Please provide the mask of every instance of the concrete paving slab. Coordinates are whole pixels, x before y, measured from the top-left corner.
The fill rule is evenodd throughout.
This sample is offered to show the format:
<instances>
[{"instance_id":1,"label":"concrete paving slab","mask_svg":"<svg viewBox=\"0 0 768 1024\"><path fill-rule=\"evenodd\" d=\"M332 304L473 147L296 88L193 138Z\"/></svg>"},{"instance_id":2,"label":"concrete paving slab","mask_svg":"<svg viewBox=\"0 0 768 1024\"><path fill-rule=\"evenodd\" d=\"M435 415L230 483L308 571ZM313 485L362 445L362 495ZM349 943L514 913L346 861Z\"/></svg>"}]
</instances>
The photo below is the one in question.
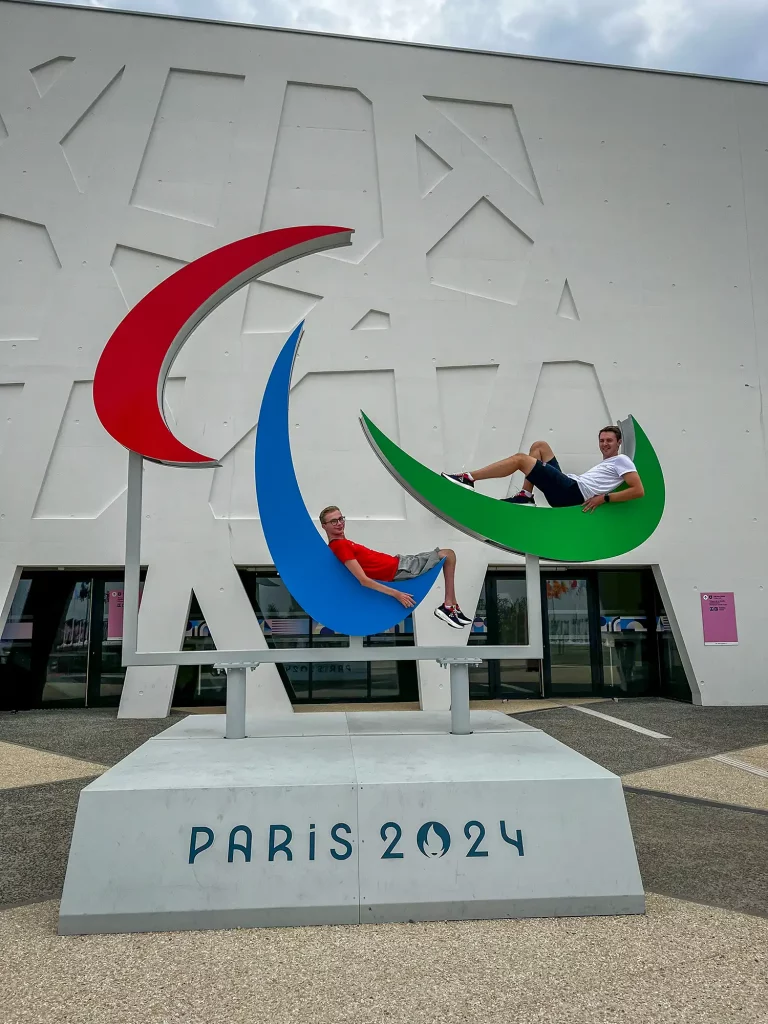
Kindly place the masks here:
<instances>
[{"instance_id":1,"label":"concrete paving slab","mask_svg":"<svg viewBox=\"0 0 768 1024\"><path fill-rule=\"evenodd\" d=\"M633 698L612 702L609 708L596 704L594 708L652 730L669 734L679 743L687 745L691 751L702 756L722 752L730 737L737 737L739 746L751 746L765 743L768 737L768 706L732 707L701 707L680 702L655 698ZM731 747L736 745L731 738Z\"/></svg>"},{"instance_id":2,"label":"concrete paving slab","mask_svg":"<svg viewBox=\"0 0 768 1024\"><path fill-rule=\"evenodd\" d=\"M279 715L246 715L246 738L268 737L341 736L348 734L346 716L342 711L328 714L315 716ZM203 715L190 715L154 737L156 741L178 740L187 738L202 739L223 739L225 734L226 716L214 714Z\"/></svg>"},{"instance_id":3,"label":"concrete paving slab","mask_svg":"<svg viewBox=\"0 0 768 1024\"><path fill-rule=\"evenodd\" d=\"M768 815L748 809L735 809L686 801L660 793L642 793L627 791L625 796L642 875L646 890L737 911L768 917Z\"/></svg>"},{"instance_id":4,"label":"concrete paving slab","mask_svg":"<svg viewBox=\"0 0 768 1024\"><path fill-rule=\"evenodd\" d=\"M0 789L43 784L66 780L87 778L100 774L106 769L106 765L70 757L15 744L0 742Z\"/></svg>"},{"instance_id":5,"label":"concrete paving slab","mask_svg":"<svg viewBox=\"0 0 768 1024\"><path fill-rule=\"evenodd\" d=\"M89 793L123 792L141 790L201 790L262 787L354 785L355 777L349 738L345 736L272 737L235 740L185 738L147 742L86 788Z\"/></svg>"},{"instance_id":6,"label":"concrete paving slab","mask_svg":"<svg viewBox=\"0 0 768 1024\"><path fill-rule=\"evenodd\" d=\"M360 711L345 713L350 735L434 735L451 733L451 711L421 712L417 714L390 711L382 712L369 712ZM533 726L496 711L470 711L470 727L474 733L495 733L528 732L538 731Z\"/></svg>"},{"instance_id":7,"label":"concrete paving slab","mask_svg":"<svg viewBox=\"0 0 768 1024\"><path fill-rule=\"evenodd\" d=\"M730 756L762 769L768 771L768 744L764 744L753 747L744 749L740 749L727 752Z\"/></svg>"},{"instance_id":8,"label":"concrete paving slab","mask_svg":"<svg viewBox=\"0 0 768 1024\"><path fill-rule=\"evenodd\" d=\"M117 709L59 709L24 711L16 714L0 712L0 739L9 742L105 765L113 765L149 738L165 730L183 716L172 715L164 719L142 720L117 718Z\"/></svg>"},{"instance_id":9,"label":"concrete paving slab","mask_svg":"<svg viewBox=\"0 0 768 1024\"><path fill-rule=\"evenodd\" d=\"M0 790L0 834L3 838L0 844L0 905L60 896L64 877L79 794L86 780L78 779L67 781Z\"/></svg>"},{"instance_id":10,"label":"concrete paving slab","mask_svg":"<svg viewBox=\"0 0 768 1024\"><path fill-rule=\"evenodd\" d=\"M623 775L622 780L625 785L713 801L725 804L744 806L768 811L768 780L730 765L708 759L699 759L674 765Z\"/></svg>"},{"instance_id":11,"label":"concrete paving slab","mask_svg":"<svg viewBox=\"0 0 768 1024\"><path fill-rule=\"evenodd\" d=\"M590 715L578 714L567 708L560 708L520 716L520 720L543 730L565 744L620 775L631 772L678 762L697 756L697 751L691 751L689 744L678 741L674 735L669 740L660 740L625 729ZM617 706L612 703L595 705L596 710L608 710L612 716ZM671 725L665 732L671 733ZM659 733L666 730L658 728Z\"/></svg>"}]
</instances>

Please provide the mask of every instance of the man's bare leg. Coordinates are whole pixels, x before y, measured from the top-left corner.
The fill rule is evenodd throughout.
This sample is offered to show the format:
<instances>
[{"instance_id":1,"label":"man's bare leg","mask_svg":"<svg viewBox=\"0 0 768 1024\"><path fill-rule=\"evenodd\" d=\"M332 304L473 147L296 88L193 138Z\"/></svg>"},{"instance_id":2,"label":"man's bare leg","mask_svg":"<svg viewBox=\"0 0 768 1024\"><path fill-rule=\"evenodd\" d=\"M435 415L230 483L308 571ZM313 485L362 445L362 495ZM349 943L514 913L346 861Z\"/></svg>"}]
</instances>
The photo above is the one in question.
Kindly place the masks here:
<instances>
[{"instance_id":1,"label":"man's bare leg","mask_svg":"<svg viewBox=\"0 0 768 1024\"><path fill-rule=\"evenodd\" d=\"M445 605L451 607L457 604L455 590L455 578L456 556L455 552L451 549L440 549L438 553L441 559L445 559L443 566L443 570L445 590Z\"/></svg>"},{"instance_id":2,"label":"man's bare leg","mask_svg":"<svg viewBox=\"0 0 768 1024\"><path fill-rule=\"evenodd\" d=\"M523 487L527 491L532 492L533 486L527 477L537 460L547 463L554 457L554 453L550 445L544 441L537 441L531 446L530 454L518 453L512 456L471 472L474 481L507 477L519 470L523 472L526 476Z\"/></svg>"},{"instance_id":3,"label":"man's bare leg","mask_svg":"<svg viewBox=\"0 0 768 1024\"><path fill-rule=\"evenodd\" d=\"M523 453L518 453L512 456L471 472L472 477L475 481L507 477L519 470L527 475L536 463L536 459L530 455Z\"/></svg>"},{"instance_id":4,"label":"man's bare leg","mask_svg":"<svg viewBox=\"0 0 768 1024\"><path fill-rule=\"evenodd\" d=\"M529 453L534 459L539 460L545 464L554 458L554 453L550 445L545 441L535 441L531 446ZM523 484L523 490L530 494L533 492L533 484L526 478Z\"/></svg>"}]
</instances>

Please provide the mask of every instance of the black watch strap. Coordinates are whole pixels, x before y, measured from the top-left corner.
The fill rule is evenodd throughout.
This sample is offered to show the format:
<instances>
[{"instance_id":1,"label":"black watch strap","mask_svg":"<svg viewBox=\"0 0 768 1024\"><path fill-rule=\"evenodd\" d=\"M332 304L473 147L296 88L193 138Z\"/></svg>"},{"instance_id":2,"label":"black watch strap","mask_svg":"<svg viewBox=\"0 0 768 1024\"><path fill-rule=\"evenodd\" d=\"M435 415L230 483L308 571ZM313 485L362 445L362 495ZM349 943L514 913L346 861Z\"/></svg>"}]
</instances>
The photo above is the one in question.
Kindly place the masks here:
<instances>
[{"instance_id":1,"label":"black watch strap","mask_svg":"<svg viewBox=\"0 0 768 1024\"><path fill-rule=\"evenodd\" d=\"M608 503L610 502L610 494L608 493L607 492L604 496L605 502Z\"/></svg>"}]
</instances>

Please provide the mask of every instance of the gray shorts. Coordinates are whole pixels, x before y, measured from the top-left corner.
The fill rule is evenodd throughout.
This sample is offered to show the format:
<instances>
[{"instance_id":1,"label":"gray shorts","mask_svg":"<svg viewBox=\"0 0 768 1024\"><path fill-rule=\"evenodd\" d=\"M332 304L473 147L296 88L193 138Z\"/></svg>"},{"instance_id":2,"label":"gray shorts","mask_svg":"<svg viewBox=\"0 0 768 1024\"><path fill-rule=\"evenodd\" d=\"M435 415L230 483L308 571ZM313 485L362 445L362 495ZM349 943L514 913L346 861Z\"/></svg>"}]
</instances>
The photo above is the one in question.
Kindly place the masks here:
<instances>
[{"instance_id":1,"label":"gray shorts","mask_svg":"<svg viewBox=\"0 0 768 1024\"><path fill-rule=\"evenodd\" d=\"M438 547L430 551L407 555L399 555L398 569L394 577L394 581L412 579L421 575L436 566L441 560Z\"/></svg>"}]
</instances>

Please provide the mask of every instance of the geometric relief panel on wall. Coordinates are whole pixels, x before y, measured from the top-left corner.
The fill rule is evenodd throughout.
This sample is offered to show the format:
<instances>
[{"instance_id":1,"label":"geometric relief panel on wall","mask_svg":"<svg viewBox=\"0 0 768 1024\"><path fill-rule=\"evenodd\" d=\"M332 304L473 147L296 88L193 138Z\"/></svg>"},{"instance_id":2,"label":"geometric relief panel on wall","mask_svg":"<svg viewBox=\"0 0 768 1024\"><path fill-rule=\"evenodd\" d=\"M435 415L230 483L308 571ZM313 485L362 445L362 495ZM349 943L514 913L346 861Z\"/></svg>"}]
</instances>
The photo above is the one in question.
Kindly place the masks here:
<instances>
[{"instance_id":1,"label":"geometric relief panel on wall","mask_svg":"<svg viewBox=\"0 0 768 1024\"><path fill-rule=\"evenodd\" d=\"M399 433L394 372L388 371L308 372L291 391L290 434L296 473L304 499L312 515L316 517L321 508L332 503L338 504L346 516L355 519L403 519L405 515L404 491L380 465L359 426L359 410L363 409L392 438L399 438Z\"/></svg>"},{"instance_id":2,"label":"geometric relief panel on wall","mask_svg":"<svg viewBox=\"0 0 768 1024\"><path fill-rule=\"evenodd\" d=\"M74 60L74 58L67 56L58 56L29 70L33 79L39 96L42 98L50 89Z\"/></svg>"},{"instance_id":3,"label":"geometric relief panel on wall","mask_svg":"<svg viewBox=\"0 0 768 1024\"><path fill-rule=\"evenodd\" d=\"M119 289L127 306L132 309L149 291L186 264L182 262L169 257L124 246L117 245L112 256L111 268Z\"/></svg>"},{"instance_id":4,"label":"geometric relief panel on wall","mask_svg":"<svg viewBox=\"0 0 768 1024\"><path fill-rule=\"evenodd\" d=\"M481 431L484 426L498 365L480 365L476 366L438 367L436 371L438 393L440 406L444 459L444 463L471 469L476 460L476 452Z\"/></svg>"},{"instance_id":5,"label":"geometric relief panel on wall","mask_svg":"<svg viewBox=\"0 0 768 1024\"><path fill-rule=\"evenodd\" d=\"M45 225L0 214L0 340L35 340L39 338L43 324L51 288L61 265Z\"/></svg>"},{"instance_id":6,"label":"geometric relief panel on wall","mask_svg":"<svg viewBox=\"0 0 768 1024\"><path fill-rule=\"evenodd\" d=\"M237 444L220 459L220 465L214 471L209 500L214 517L218 519L246 519L250 520L259 518L254 481L254 449L256 428L252 428Z\"/></svg>"},{"instance_id":7,"label":"geometric relief panel on wall","mask_svg":"<svg viewBox=\"0 0 768 1024\"><path fill-rule=\"evenodd\" d=\"M20 400L24 385L14 383L10 384L0 384L0 454L2 454L7 441L18 404Z\"/></svg>"},{"instance_id":8,"label":"geometric relief panel on wall","mask_svg":"<svg viewBox=\"0 0 768 1024\"><path fill-rule=\"evenodd\" d=\"M535 440L545 440L551 445L563 471L567 473L582 473L599 462L598 435L601 428L612 421L600 382L593 364L579 361L543 362L531 403L520 450L527 451ZM512 491L520 487L520 479L516 478ZM544 501L537 491L537 501Z\"/></svg>"},{"instance_id":9,"label":"geometric relief panel on wall","mask_svg":"<svg viewBox=\"0 0 768 1024\"><path fill-rule=\"evenodd\" d=\"M476 203L435 245L427 254L427 264L431 280L434 285L515 305L519 298L534 242L484 197Z\"/></svg>"},{"instance_id":10,"label":"geometric relief panel on wall","mask_svg":"<svg viewBox=\"0 0 768 1024\"><path fill-rule=\"evenodd\" d=\"M331 258L358 263L382 238L382 221L372 104L356 89L305 84L287 83L261 225L262 230L298 224L325 224L346 226L355 230L350 247L332 251Z\"/></svg>"},{"instance_id":11,"label":"geometric relief panel on wall","mask_svg":"<svg viewBox=\"0 0 768 1024\"><path fill-rule=\"evenodd\" d=\"M0 143L8 137L7 129L1 115L0 117Z\"/></svg>"},{"instance_id":12,"label":"geometric relief panel on wall","mask_svg":"<svg viewBox=\"0 0 768 1024\"><path fill-rule=\"evenodd\" d=\"M512 105L452 100L434 97L426 97L435 107L479 148L538 200L542 201L539 189L515 112Z\"/></svg>"},{"instance_id":13,"label":"geometric relief panel on wall","mask_svg":"<svg viewBox=\"0 0 768 1024\"><path fill-rule=\"evenodd\" d=\"M119 99L118 85L125 69L121 68L113 78L64 136L60 142L65 158L79 192L85 194L93 181L101 183L109 180L114 171L122 133L121 118L117 116Z\"/></svg>"},{"instance_id":14,"label":"geometric relief panel on wall","mask_svg":"<svg viewBox=\"0 0 768 1024\"><path fill-rule=\"evenodd\" d=\"M242 333L247 334L277 333L291 331L315 306L323 296L273 284L265 281L259 281L248 286L244 313L242 323Z\"/></svg>"},{"instance_id":15,"label":"geometric relief panel on wall","mask_svg":"<svg viewBox=\"0 0 768 1024\"><path fill-rule=\"evenodd\" d=\"M563 289L557 311L557 315L563 318L575 320L581 320L575 303L570 286L566 279Z\"/></svg>"},{"instance_id":16,"label":"geometric relief panel on wall","mask_svg":"<svg viewBox=\"0 0 768 1024\"><path fill-rule=\"evenodd\" d=\"M217 221L235 134L244 78L240 76L171 69L168 74L131 197L131 205L182 219L213 226Z\"/></svg>"},{"instance_id":17,"label":"geometric relief panel on wall","mask_svg":"<svg viewBox=\"0 0 768 1024\"><path fill-rule=\"evenodd\" d=\"M33 514L35 519L94 519L104 512L125 489L127 481L127 451L107 434L97 418L93 403L93 381L77 381L73 384Z\"/></svg>"},{"instance_id":18,"label":"geometric relief panel on wall","mask_svg":"<svg viewBox=\"0 0 768 1024\"><path fill-rule=\"evenodd\" d=\"M352 326L351 330L374 330L389 329L391 325L391 321L389 313L374 309L370 309L365 315Z\"/></svg>"},{"instance_id":19,"label":"geometric relief panel on wall","mask_svg":"<svg viewBox=\"0 0 768 1024\"><path fill-rule=\"evenodd\" d=\"M437 186L452 170L451 166L420 139L416 136L417 163L420 195L423 198Z\"/></svg>"}]
</instances>

